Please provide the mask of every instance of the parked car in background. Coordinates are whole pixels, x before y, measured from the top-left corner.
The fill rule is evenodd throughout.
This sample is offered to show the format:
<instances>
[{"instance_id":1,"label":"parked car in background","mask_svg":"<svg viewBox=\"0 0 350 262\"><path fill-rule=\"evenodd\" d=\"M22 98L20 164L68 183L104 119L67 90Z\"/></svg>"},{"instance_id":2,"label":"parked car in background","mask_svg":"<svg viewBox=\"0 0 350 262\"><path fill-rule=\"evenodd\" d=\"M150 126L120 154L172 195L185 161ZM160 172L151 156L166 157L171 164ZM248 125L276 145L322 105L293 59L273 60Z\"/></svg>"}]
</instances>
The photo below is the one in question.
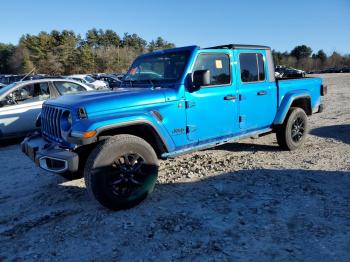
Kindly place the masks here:
<instances>
[{"instance_id":1,"label":"parked car in background","mask_svg":"<svg viewBox=\"0 0 350 262\"><path fill-rule=\"evenodd\" d=\"M293 68L288 68L284 71L283 78L302 78L306 76L306 72L305 71Z\"/></svg>"},{"instance_id":2,"label":"parked car in background","mask_svg":"<svg viewBox=\"0 0 350 262\"><path fill-rule=\"evenodd\" d=\"M123 78L124 78L125 74L123 74L113 73L115 74L111 74L117 77L121 82Z\"/></svg>"},{"instance_id":3,"label":"parked car in background","mask_svg":"<svg viewBox=\"0 0 350 262\"><path fill-rule=\"evenodd\" d=\"M0 78L0 83L7 85L12 84L10 83L21 81L24 76L25 78L25 75L2 75Z\"/></svg>"},{"instance_id":4,"label":"parked car in background","mask_svg":"<svg viewBox=\"0 0 350 262\"><path fill-rule=\"evenodd\" d=\"M342 69L340 68L333 67L331 68L327 68L321 71L321 73L341 73L342 71Z\"/></svg>"},{"instance_id":5,"label":"parked car in background","mask_svg":"<svg viewBox=\"0 0 350 262\"><path fill-rule=\"evenodd\" d=\"M84 74L75 74L77 75L73 75L67 76L68 79L72 79L78 81L91 87L95 89L104 89L108 88L108 84L103 81L99 80L97 80L88 75Z\"/></svg>"},{"instance_id":6,"label":"parked car in background","mask_svg":"<svg viewBox=\"0 0 350 262\"><path fill-rule=\"evenodd\" d=\"M275 68L275 77L278 78L282 78L284 73L286 69L286 68L285 66L277 65Z\"/></svg>"},{"instance_id":7,"label":"parked car in background","mask_svg":"<svg viewBox=\"0 0 350 262\"><path fill-rule=\"evenodd\" d=\"M31 80L48 79L64 79L64 77L62 76L54 76L43 74L39 74L35 75L29 75L25 76L20 80L24 81Z\"/></svg>"},{"instance_id":8,"label":"parked car in background","mask_svg":"<svg viewBox=\"0 0 350 262\"><path fill-rule=\"evenodd\" d=\"M275 77L278 78L301 78L306 76L306 72L302 70L289 67L288 67L281 65L277 65L275 68Z\"/></svg>"},{"instance_id":9,"label":"parked car in background","mask_svg":"<svg viewBox=\"0 0 350 262\"><path fill-rule=\"evenodd\" d=\"M121 78L116 76L113 74L95 74L91 76L94 78L94 79L103 81L109 84L109 88L113 89L115 88L119 88L122 82L122 76Z\"/></svg>"},{"instance_id":10,"label":"parked car in background","mask_svg":"<svg viewBox=\"0 0 350 262\"><path fill-rule=\"evenodd\" d=\"M41 110L43 102L48 99L58 97L62 95L94 90L93 88L75 81L64 79L40 79L13 83L0 89L0 140L9 137L18 137L23 136L35 130L36 128L35 122L37 117Z\"/></svg>"},{"instance_id":11,"label":"parked car in background","mask_svg":"<svg viewBox=\"0 0 350 262\"><path fill-rule=\"evenodd\" d=\"M312 74L327 73L349 73L350 71L350 67L346 67L347 66L340 68L341 67L337 68L333 67L334 68L328 68L321 70L313 70L308 72L308 74Z\"/></svg>"},{"instance_id":12,"label":"parked car in background","mask_svg":"<svg viewBox=\"0 0 350 262\"><path fill-rule=\"evenodd\" d=\"M349 73L350 71L350 67L343 67L341 70L342 73Z\"/></svg>"},{"instance_id":13,"label":"parked car in background","mask_svg":"<svg viewBox=\"0 0 350 262\"><path fill-rule=\"evenodd\" d=\"M312 71L308 71L307 74L317 74L320 72L316 70L310 70Z\"/></svg>"}]
</instances>

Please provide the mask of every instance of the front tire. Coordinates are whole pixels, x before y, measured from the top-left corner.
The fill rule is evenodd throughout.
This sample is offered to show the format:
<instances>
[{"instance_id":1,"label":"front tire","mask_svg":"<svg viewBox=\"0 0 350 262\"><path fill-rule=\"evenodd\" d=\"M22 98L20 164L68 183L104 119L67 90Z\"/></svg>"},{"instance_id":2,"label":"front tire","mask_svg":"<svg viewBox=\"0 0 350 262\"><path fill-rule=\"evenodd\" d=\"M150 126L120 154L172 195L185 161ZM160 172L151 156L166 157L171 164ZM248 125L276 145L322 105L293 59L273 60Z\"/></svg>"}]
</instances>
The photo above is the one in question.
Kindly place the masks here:
<instances>
[{"instance_id":1,"label":"front tire","mask_svg":"<svg viewBox=\"0 0 350 262\"><path fill-rule=\"evenodd\" d=\"M308 125L307 116L304 110L300 108L295 108L291 107L289 111L283 124L277 128L276 133L277 141L279 145L282 149L291 151L296 149L300 147L304 143L306 136L308 132Z\"/></svg>"},{"instance_id":2,"label":"front tire","mask_svg":"<svg viewBox=\"0 0 350 262\"><path fill-rule=\"evenodd\" d=\"M84 170L85 184L90 194L102 205L113 210L118 210L130 208L138 204L142 201L153 191L158 175L158 159L156 154L152 147L144 140L136 136L128 135L117 135L106 140L100 144L93 150L88 159Z\"/></svg>"}]
</instances>

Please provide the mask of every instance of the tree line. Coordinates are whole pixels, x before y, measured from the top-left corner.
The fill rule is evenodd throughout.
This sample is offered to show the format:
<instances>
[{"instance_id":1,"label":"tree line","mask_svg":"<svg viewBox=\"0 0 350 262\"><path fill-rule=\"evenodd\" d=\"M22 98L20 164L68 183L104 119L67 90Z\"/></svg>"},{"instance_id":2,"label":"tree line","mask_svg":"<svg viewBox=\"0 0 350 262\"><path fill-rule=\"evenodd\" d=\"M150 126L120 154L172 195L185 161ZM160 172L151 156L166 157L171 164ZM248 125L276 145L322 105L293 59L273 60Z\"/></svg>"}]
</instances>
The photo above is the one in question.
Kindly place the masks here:
<instances>
[{"instance_id":1,"label":"tree line","mask_svg":"<svg viewBox=\"0 0 350 262\"><path fill-rule=\"evenodd\" d=\"M16 45L0 43L0 74L25 74L33 70L37 73L56 75L65 75L77 73L106 72L125 72L128 68L135 57L142 53L153 51L159 49L163 49L175 47L173 43L168 42L161 37L148 42L136 34L132 34L126 33L122 36L118 35L114 30L100 30L94 29L88 30L84 37L72 31L66 30L60 31L54 30L49 33L45 32L41 32L37 35L26 34L21 37L19 43ZM304 44L296 47L290 52L284 52L272 51L274 59L276 65L283 65L302 69L307 71L318 70L331 67L335 67L339 68L343 67L350 66L350 55L344 55L334 52L329 56L322 50L313 53L312 49Z\"/></svg>"},{"instance_id":2,"label":"tree line","mask_svg":"<svg viewBox=\"0 0 350 262\"><path fill-rule=\"evenodd\" d=\"M174 44L166 41L161 37L148 42L136 34L125 33L122 37L112 30L104 30L90 29L83 37L72 31L65 30L61 31L54 30L49 33L45 32L41 32L37 35L25 34L20 39L18 45L6 44L0 43L0 74L24 74L33 71L40 74L63 75L78 73L103 72L123 72L128 68L135 57L142 53L153 51L159 49L163 49L175 47Z\"/></svg>"},{"instance_id":3,"label":"tree line","mask_svg":"<svg viewBox=\"0 0 350 262\"><path fill-rule=\"evenodd\" d=\"M319 71L328 68L341 68L350 66L350 54L342 55L334 51L329 57L322 49L314 53L311 48L305 45L301 45L296 47L290 52L280 52L272 50L274 61L276 65L283 65L300 69L307 71Z\"/></svg>"}]
</instances>

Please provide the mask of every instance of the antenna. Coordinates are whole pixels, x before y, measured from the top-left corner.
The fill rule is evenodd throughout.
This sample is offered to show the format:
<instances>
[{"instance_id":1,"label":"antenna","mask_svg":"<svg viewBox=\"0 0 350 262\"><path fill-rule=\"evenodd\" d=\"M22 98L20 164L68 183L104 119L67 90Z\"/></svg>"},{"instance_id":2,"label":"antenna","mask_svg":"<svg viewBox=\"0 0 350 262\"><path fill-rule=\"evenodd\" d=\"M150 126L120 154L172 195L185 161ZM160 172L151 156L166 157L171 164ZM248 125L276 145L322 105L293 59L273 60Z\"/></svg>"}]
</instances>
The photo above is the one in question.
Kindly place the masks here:
<instances>
[{"instance_id":1,"label":"antenna","mask_svg":"<svg viewBox=\"0 0 350 262\"><path fill-rule=\"evenodd\" d=\"M20 81L23 81L24 79L35 71L35 66L30 72L23 77Z\"/></svg>"}]
</instances>

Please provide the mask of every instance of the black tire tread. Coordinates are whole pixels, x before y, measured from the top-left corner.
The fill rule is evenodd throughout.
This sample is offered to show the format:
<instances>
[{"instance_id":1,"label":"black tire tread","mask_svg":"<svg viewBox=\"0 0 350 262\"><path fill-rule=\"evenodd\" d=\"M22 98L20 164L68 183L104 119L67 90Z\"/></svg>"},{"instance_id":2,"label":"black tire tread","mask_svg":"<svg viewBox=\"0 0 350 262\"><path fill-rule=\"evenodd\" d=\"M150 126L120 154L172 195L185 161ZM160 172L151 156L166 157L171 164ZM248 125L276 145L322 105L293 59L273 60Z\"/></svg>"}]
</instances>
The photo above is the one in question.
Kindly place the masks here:
<instances>
[{"instance_id":1,"label":"black tire tread","mask_svg":"<svg viewBox=\"0 0 350 262\"><path fill-rule=\"evenodd\" d=\"M91 185L92 173L91 171L94 165L95 161L103 150L107 148L113 144L117 143L117 142L126 144L131 143L140 143L152 154L154 159L157 159L157 156L152 146L141 138L133 135L124 134L120 134L107 139L98 144L95 149L93 149L88 158L85 165L84 172L84 179L87 190L90 197L95 201L100 204L102 204L96 199ZM120 209L128 208L134 206L134 203L129 206L124 207ZM140 202L144 199L140 199L139 203ZM113 208L115 210L119 210L114 208ZM158 161L157 164L158 166Z\"/></svg>"},{"instance_id":2,"label":"black tire tread","mask_svg":"<svg viewBox=\"0 0 350 262\"><path fill-rule=\"evenodd\" d=\"M292 151L298 148L303 144L305 140L305 136L306 136L308 131L307 127L307 123L306 124L306 128L303 140L296 146L292 143L290 141L291 138L287 137L287 127L289 122L295 115L300 113L303 114L307 121L307 116L305 112L302 108L296 107L291 107L288 112L284 121L284 123L276 128L276 135L277 141L281 149L285 150Z\"/></svg>"}]
</instances>

